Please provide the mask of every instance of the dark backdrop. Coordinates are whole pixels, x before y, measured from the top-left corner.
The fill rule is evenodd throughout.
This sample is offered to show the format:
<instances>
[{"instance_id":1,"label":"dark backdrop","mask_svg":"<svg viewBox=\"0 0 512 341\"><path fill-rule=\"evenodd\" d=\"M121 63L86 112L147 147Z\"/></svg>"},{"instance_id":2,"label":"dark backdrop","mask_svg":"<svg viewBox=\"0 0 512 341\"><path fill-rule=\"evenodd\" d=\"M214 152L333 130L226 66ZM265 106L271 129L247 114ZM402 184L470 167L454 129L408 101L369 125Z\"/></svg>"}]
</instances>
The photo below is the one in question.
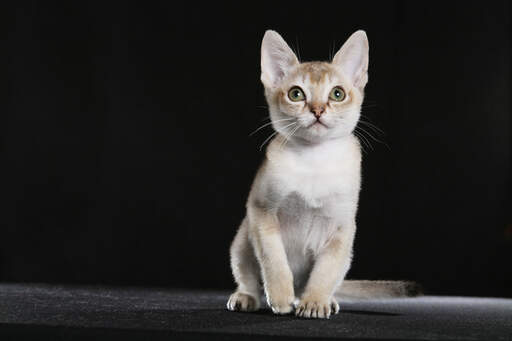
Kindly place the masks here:
<instances>
[{"instance_id":1,"label":"dark backdrop","mask_svg":"<svg viewBox=\"0 0 512 341\"><path fill-rule=\"evenodd\" d=\"M370 42L370 78L363 115L386 133L368 130L379 142L366 135L373 147L366 146L354 263L349 275L354 278L418 280L434 293L445 294L512 296L511 133L511 9L507 2L420 2L394 1L282 2L230 5L194 2L178 5L172 2L19 2L7 10L7 110L0 115L1 143L1 199L0 280L219 288L233 288L228 261L228 246L244 213L245 198L263 153L257 148L273 130L269 129L248 136L267 116L259 74L259 45L265 29L277 29L305 60L325 59L356 29L366 29Z\"/></svg>"}]
</instances>

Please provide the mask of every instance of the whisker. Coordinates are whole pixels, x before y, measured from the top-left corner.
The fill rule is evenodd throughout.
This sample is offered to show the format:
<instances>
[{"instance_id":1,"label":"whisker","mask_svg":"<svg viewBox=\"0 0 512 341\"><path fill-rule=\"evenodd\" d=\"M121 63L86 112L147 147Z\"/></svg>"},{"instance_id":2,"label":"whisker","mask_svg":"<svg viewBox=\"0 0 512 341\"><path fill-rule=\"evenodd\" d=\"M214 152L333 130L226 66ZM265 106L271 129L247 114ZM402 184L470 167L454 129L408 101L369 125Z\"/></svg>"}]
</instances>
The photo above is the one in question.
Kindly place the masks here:
<instances>
[{"instance_id":1,"label":"whisker","mask_svg":"<svg viewBox=\"0 0 512 341\"><path fill-rule=\"evenodd\" d=\"M366 143L373 152L374 149L372 145L368 139L363 135L361 131L359 132L359 136L363 141L367 142ZM359 128L360 130L360 127L356 127L354 131L355 131Z\"/></svg>"},{"instance_id":2,"label":"whisker","mask_svg":"<svg viewBox=\"0 0 512 341\"><path fill-rule=\"evenodd\" d=\"M273 121L266 123L259 127L255 130L248 135L251 136L265 127L272 124L272 123L284 121L294 120L294 118L286 118L288 119L284 119Z\"/></svg>"},{"instance_id":3,"label":"whisker","mask_svg":"<svg viewBox=\"0 0 512 341\"><path fill-rule=\"evenodd\" d=\"M261 151L263 146L274 136L279 132L277 130L273 133L260 145L259 150ZM293 122L289 124L281 128L284 130L296 123L298 122Z\"/></svg>"},{"instance_id":4,"label":"whisker","mask_svg":"<svg viewBox=\"0 0 512 341\"><path fill-rule=\"evenodd\" d=\"M377 104L377 102L375 101L373 101L369 99L365 99L364 101L365 105L369 105L376 106Z\"/></svg>"},{"instance_id":5,"label":"whisker","mask_svg":"<svg viewBox=\"0 0 512 341\"><path fill-rule=\"evenodd\" d=\"M366 143L363 141L360 135L355 129L354 132L354 133L361 143L360 146L361 144L361 149L362 149L364 153L368 153L365 148L365 146L367 147Z\"/></svg>"},{"instance_id":6,"label":"whisker","mask_svg":"<svg viewBox=\"0 0 512 341\"><path fill-rule=\"evenodd\" d=\"M387 143L376 138L370 133L363 128L362 127L358 127L361 131L362 132L366 133L369 137L375 141L380 143L384 145L389 149L387 150L391 150L391 149Z\"/></svg>"},{"instance_id":7,"label":"whisker","mask_svg":"<svg viewBox=\"0 0 512 341\"><path fill-rule=\"evenodd\" d=\"M362 104L361 107L362 108L370 108L379 106L375 103L364 103L366 104Z\"/></svg>"},{"instance_id":8,"label":"whisker","mask_svg":"<svg viewBox=\"0 0 512 341\"><path fill-rule=\"evenodd\" d=\"M336 40L333 40L331 47L330 56L330 61L332 62L333 59L335 55L336 51Z\"/></svg>"},{"instance_id":9,"label":"whisker","mask_svg":"<svg viewBox=\"0 0 512 341\"><path fill-rule=\"evenodd\" d=\"M375 141L381 143L385 144L384 143L384 142L376 138L368 131L363 128L364 127L359 126L358 128L365 133L371 138Z\"/></svg>"},{"instance_id":10,"label":"whisker","mask_svg":"<svg viewBox=\"0 0 512 341\"><path fill-rule=\"evenodd\" d=\"M366 125L368 128L373 130L377 133L379 133L383 135L385 135L385 132L381 129L375 125L367 121L360 119L359 122Z\"/></svg>"},{"instance_id":11,"label":"whisker","mask_svg":"<svg viewBox=\"0 0 512 341\"><path fill-rule=\"evenodd\" d=\"M283 144L286 140L288 135L292 130L293 132L294 126L294 124L299 124L297 123L299 122L294 122L293 126L292 124L290 127L288 132L285 132L285 134L283 134L284 141L281 143L280 148L281 148Z\"/></svg>"},{"instance_id":12,"label":"whisker","mask_svg":"<svg viewBox=\"0 0 512 341\"><path fill-rule=\"evenodd\" d=\"M301 62L300 47L298 37L297 35L296 38L297 52L296 52L299 63Z\"/></svg>"},{"instance_id":13,"label":"whisker","mask_svg":"<svg viewBox=\"0 0 512 341\"><path fill-rule=\"evenodd\" d=\"M281 142L280 149L282 149L284 147L287 142L291 137L300 127L300 126L297 121L297 126L294 127L290 134L287 135L282 143ZM290 129L292 129L291 127Z\"/></svg>"},{"instance_id":14,"label":"whisker","mask_svg":"<svg viewBox=\"0 0 512 341\"><path fill-rule=\"evenodd\" d=\"M261 151L264 145L274 136L279 132L275 131L273 132L275 133L273 133L266 139L265 140L260 146L259 149L259 151Z\"/></svg>"}]
</instances>

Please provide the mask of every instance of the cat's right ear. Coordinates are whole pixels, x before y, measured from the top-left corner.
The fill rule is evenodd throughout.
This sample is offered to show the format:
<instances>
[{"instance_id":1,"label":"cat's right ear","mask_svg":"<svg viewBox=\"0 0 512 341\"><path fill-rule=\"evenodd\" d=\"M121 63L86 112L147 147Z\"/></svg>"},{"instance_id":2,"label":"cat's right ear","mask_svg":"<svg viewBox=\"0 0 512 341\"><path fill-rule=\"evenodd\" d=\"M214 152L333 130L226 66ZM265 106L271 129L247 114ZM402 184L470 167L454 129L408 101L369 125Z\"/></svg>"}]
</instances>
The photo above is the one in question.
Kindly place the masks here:
<instances>
[{"instance_id":1,"label":"cat's right ear","mask_svg":"<svg viewBox=\"0 0 512 341\"><path fill-rule=\"evenodd\" d=\"M261 80L265 87L272 88L277 86L291 68L299 63L297 57L281 36L276 32L272 30L267 30L263 38L261 50Z\"/></svg>"}]
</instances>

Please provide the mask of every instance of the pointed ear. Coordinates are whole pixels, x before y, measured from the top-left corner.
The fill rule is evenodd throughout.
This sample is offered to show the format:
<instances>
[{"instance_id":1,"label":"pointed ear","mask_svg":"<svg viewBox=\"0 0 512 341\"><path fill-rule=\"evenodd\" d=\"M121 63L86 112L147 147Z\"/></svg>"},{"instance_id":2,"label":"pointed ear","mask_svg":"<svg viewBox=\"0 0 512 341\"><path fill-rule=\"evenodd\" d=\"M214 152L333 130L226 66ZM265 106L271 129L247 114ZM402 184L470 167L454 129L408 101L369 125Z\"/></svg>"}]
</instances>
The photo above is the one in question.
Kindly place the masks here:
<instances>
[{"instance_id":1,"label":"pointed ear","mask_svg":"<svg viewBox=\"0 0 512 341\"><path fill-rule=\"evenodd\" d=\"M261 80L265 87L271 88L277 86L291 68L299 63L296 56L280 35L276 32L271 30L267 30L263 38L261 50Z\"/></svg>"},{"instance_id":2,"label":"pointed ear","mask_svg":"<svg viewBox=\"0 0 512 341\"><path fill-rule=\"evenodd\" d=\"M349 78L353 85L362 90L367 83L368 77L367 73L369 60L369 46L367 37L365 31L359 30L352 34L336 54L333 59L332 64L337 65L345 76Z\"/></svg>"}]
</instances>

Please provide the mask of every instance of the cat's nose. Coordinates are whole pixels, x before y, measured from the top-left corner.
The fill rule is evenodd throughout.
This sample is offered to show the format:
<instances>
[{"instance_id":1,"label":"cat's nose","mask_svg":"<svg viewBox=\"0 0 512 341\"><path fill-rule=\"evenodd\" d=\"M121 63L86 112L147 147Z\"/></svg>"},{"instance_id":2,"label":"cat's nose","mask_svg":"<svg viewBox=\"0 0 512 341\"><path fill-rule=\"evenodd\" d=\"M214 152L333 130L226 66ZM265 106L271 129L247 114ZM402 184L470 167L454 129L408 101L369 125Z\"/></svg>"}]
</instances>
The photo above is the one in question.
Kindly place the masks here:
<instances>
[{"instance_id":1,"label":"cat's nose","mask_svg":"<svg viewBox=\"0 0 512 341\"><path fill-rule=\"evenodd\" d=\"M316 118L319 118L325 111L325 105L311 105L310 108L310 112L314 114Z\"/></svg>"}]
</instances>

